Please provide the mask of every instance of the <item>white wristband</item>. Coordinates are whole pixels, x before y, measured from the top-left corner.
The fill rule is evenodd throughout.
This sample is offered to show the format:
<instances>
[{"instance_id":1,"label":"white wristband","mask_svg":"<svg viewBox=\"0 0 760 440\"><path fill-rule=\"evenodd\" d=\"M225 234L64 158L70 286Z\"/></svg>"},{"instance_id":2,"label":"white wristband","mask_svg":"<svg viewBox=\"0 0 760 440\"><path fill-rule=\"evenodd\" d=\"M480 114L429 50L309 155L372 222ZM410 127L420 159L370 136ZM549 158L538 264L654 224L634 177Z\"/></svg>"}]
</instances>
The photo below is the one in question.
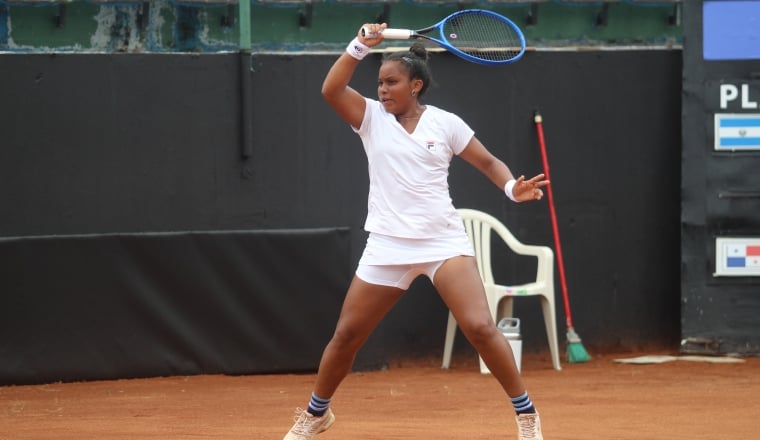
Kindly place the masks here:
<instances>
[{"instance_id":1,"label":"white wristband","mask_svg":"<svg viewBox=\"0 0 760 440\"><path fill-rule=\"evenodd\" d=\"M360 42L357 37L350 42L346 48L346 52L354 58L358 60L362 60L370 51L370 47Z\"/></svg>"},{"instance_id":2,"label":"white wristband","mask_svg":"<svg viewBox=\"0 0 760 440\"><path fill-rule=\"evenodd\" d=\"M508 198L516 203L517 201L514 196L512 191L515 184L516 184L516 180L515 179L511 179L505 184L504 191Z\"/></svg>"}]
</instances>

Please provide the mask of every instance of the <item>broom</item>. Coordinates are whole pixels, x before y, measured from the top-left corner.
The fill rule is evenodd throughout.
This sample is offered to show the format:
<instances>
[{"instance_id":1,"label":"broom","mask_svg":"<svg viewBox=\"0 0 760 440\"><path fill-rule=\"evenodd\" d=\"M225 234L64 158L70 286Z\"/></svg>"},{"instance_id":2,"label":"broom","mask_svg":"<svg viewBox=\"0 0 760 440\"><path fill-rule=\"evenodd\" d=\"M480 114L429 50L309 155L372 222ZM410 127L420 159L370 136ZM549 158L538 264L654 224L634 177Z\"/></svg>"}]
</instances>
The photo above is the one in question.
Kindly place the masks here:
<instances>
[{"instance_id":1,"label":"broom","mask_svg":"<svg viewBox=\"0 0 760 440\"><path fill-rule=\"evenodd\" d=\"M557 255L558 267L564 304L567 328L567 360L571 363L581 363L590 361L590 356L584 347L579 336L575 331L573 326L563 262L563 258L559 236L559 232L553 200L552 185L546 186L549 205L555 245ZM542 124L542 117L538 111L534 112L534 121L536 126L541 153L544 173L547 180L551 181Z\"/></svg>"}]
</instances>

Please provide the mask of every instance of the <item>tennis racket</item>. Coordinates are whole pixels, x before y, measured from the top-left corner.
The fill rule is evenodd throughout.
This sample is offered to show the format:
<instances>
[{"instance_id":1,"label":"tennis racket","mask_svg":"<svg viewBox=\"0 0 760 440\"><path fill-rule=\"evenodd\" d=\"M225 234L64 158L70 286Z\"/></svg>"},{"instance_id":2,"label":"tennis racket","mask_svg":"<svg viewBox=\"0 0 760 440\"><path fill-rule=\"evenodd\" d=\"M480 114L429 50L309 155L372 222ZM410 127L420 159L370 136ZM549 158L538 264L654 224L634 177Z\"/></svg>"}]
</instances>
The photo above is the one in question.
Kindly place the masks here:
<instances>
[{"instance_id":1,"label":"tennis racket","mask_svg":"<svg viewBox=\"0 0 760 440\"><path fill-rule=\"evenodd\" d=\"M496 65L512 63L521 58L525 52L526 44L524 35L517 25L507 18L497 13L491 11L478 9L467 9L453 13L436 24L426 28L417 30L387 28L381 32L384 38L393 39L425 39L468 61L485 65ZM365 29L361 29L362 36L374 36Z\"/></svg>"}]
</instances>

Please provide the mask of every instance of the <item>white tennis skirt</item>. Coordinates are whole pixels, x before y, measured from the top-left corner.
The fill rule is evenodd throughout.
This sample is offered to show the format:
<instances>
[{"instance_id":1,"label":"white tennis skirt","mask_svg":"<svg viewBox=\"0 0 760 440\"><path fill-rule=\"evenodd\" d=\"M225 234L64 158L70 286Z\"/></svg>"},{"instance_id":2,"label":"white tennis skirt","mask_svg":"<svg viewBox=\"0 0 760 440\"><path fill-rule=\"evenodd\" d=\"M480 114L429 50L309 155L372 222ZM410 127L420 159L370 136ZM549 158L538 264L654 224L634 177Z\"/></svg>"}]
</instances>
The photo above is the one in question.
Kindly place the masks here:
<instances>
[{"instance_id":1,"label":"white tennis skirt","mask_svg":"<svg viewBox=\"0 0 760 440\"><path fill-rule=\"evenodd\" d=\"M370 233L363 253L358 264L371 265L390 265L409 264L447 260L452 257L464 255L469 256L474 256L473 247L466 233L445 237L418 239L403 238L374 233Z\"/></svg>"}]
</instances>

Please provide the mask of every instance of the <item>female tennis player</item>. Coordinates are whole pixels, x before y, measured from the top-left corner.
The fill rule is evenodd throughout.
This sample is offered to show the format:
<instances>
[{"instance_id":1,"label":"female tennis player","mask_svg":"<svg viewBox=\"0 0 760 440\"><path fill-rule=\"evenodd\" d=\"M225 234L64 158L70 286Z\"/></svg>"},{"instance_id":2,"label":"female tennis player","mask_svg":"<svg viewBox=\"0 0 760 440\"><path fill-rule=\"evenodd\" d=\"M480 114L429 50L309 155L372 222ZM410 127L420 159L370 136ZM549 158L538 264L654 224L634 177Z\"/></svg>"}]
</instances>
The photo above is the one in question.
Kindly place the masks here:
<instances>
[{"instance_id":1,"label":"female tennis player","mask_svg":"<svg viewBox=\"0 0 760 440\"><path fill-rule=\"evenodd\" d=\"M420 43L414 43L409 50L386 55L379 69L377 88L378 99L366 98L348 85L360 60L384 39L381 33L387 24L364 24L368 36L357 36L329 70L323 82L322 94L332 108L361 138L368 160L370 187L365 227L369 236L354 277L347 291L334 334L324 350L310 401L306 410L298 410L297 420L283 440L307 440L328 429L336 419L329 407L332 396L351 369L357 352L382 319L419 275L428 276L442 299L452 312L464 334L476 349L511 401L509 407L515 411L520 440L542 440L540 419L519 373L511 348L493 321L470 242L448 192L447 178L450 161L457 155L475 167L515 202L539 200L548 182L541 173L530 179L515 178L505 163L493 156L474 135L474 131L458 116L420 101L431 83L426 50Z\"/></svg>"}]
</instances>

